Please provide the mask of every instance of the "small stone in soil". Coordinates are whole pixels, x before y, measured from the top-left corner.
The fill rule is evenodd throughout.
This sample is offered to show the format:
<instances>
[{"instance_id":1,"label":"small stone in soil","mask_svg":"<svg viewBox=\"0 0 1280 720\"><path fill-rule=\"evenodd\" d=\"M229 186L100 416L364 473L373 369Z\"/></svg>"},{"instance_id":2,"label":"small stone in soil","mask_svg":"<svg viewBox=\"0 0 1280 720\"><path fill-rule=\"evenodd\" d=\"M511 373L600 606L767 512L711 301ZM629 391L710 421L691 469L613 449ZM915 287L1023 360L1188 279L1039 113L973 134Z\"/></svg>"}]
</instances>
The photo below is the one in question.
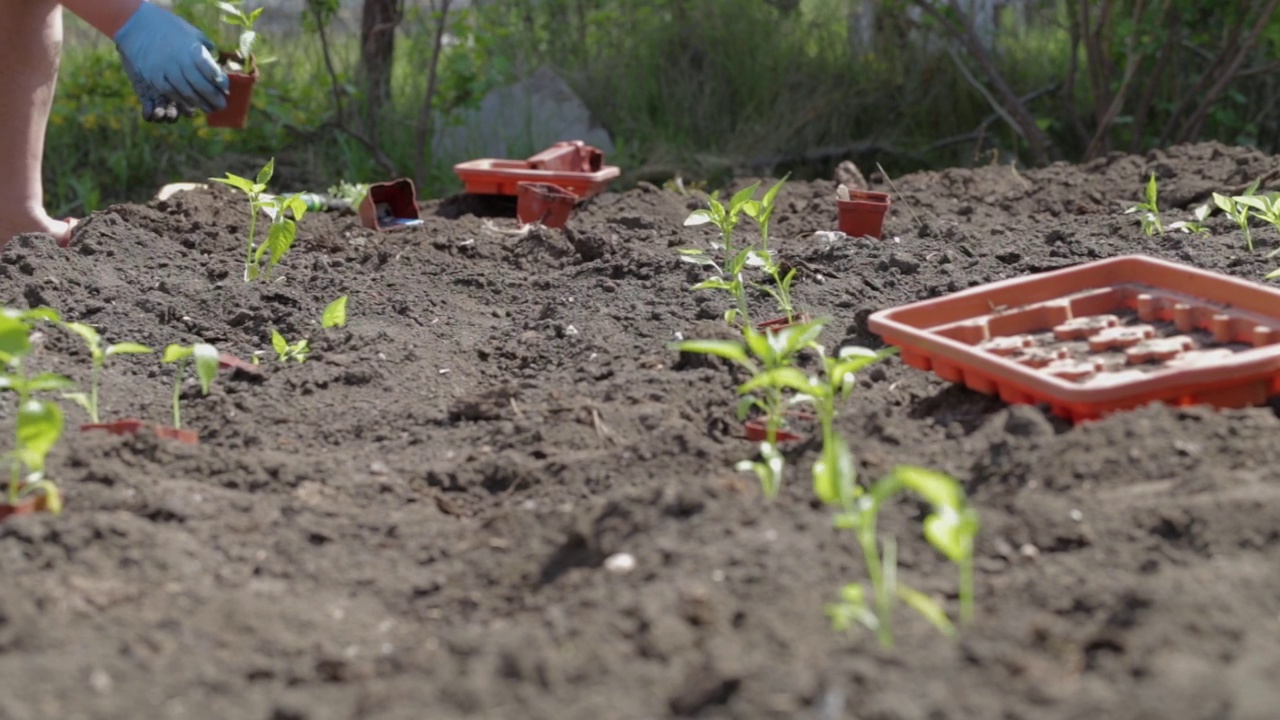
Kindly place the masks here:
<instances>
[{"instance_id":1,"label":"small stone in soil","mask_svg":"<svg viewBox=\"0 0 1280 720\"><path fill-rule=\"evenodd\" d=\"M604 568L609 571L620 574L624 574L628 573L634 569L636 565L636 561L632 555L628 553L617 553L608 557L604 562Z\"/></svg>"}]
</instances>

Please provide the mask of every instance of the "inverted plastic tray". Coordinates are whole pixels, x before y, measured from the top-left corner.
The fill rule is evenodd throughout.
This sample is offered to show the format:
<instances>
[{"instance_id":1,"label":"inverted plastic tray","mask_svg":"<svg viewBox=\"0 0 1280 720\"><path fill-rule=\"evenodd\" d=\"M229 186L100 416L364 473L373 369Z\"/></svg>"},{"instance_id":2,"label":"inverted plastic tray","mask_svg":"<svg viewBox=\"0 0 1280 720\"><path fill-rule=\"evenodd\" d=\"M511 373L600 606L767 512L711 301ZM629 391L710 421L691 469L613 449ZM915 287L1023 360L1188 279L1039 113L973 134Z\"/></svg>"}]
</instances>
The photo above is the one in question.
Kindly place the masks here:
<instances>
[{"instance_id":1,"label":"inverted plastic tray","mask_svg":"<svg viewBox=\"0 0 1280 720\"><path fill-rule=\"evenodd\" d=\"M493 195L517 195L519 182L537 182L553 184L575 194L580 198L588 198L601 192L622 173L617 166L604 166L593 172L580 172L537 169L526 160L478 159L454 165L454 171L463 182L467 193Z\"/></svg>"},{"instance_id":2,"label":"inverted plastic tray","mask_svg":"<svg viewBox=\"0 0 1280 720\"><path fill-rule=\"evenodd\" d=\"M869 328L898 348L905 363L1010 403L1048 404L1054 413L1078 422L1156 402L1180 406L1204 404L1227 408L1262 404L1280 392L1280 290L1171 262L1133 254L986 285L950 295L877 312L869 318Z\"/></svg>"}]
</instances>

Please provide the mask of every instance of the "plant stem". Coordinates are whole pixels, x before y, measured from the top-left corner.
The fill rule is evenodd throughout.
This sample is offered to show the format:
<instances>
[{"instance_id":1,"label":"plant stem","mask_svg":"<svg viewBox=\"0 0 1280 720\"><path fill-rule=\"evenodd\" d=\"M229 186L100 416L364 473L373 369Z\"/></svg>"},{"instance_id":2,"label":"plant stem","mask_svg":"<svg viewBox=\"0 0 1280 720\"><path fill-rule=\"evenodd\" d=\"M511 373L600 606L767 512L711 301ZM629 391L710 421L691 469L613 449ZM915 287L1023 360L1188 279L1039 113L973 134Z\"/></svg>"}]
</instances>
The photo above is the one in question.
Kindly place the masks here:
<instances>
[{"instance_id":1,"label":"plant stem","mask_svg":"<svg viewBox=\"0 0 1280 720\"><path fill-rule=\"evenodd\" d=\"M21 465L22 461L17 452L21 448L20 423L15 422L14 436L15 440L12 461L10 467L11 473L7 496L8 504L13 505L17 503L21 487ZM12 361L15 373L20 379L16 389L18 414L26 401L29 394L25 380L25 366L23 358L19 356Z\"/></svg>"},{"instance_id":2,"label":"plant stem","mask_svg":"<svg viewBox=\"0 0 1280 720\"><path fill-rule=\"evenodd\" d=\"M968 625L972 622L974 615L974 582L973 563L971 554L959 563L960 587L960 614L962 624Z\"/></svg>"},{"instance_id":3,"label":"plant stem","mask_svg":"<svg viewBox=\"0 0 1280 720\"><path fill-rule=\"evenodd\" d=\"M250 217L248 241L246 257L245 280L247 282L251 280L250 269L254 264L253 258L254 244L256 233L256 222L258 209L256 197L250 195Z\"/></svg>"},{"instance_id":4,"label":"plant stem","mask_svg":"<svg viewBox=\"0 0 1280 720\"><path fill-rule=\"evenodd\" d=\"M99 415L99 388L101 364L96 361L93 365L91 375L91 383L89 408L92 422L96 424L100 422Z\"/></svg>"},{"instance_id":5,"label":"plant stem","mask_svg":"<svg viewBox=\"0 0 1280 720\"><path fill-rule=\"evenodd\" d=\"M180 429L180 398L183 373L185 369L186 360L185 358L177 362L175 372L175 380L173 396L173 416L175 429Z\"/></svg>"},{"instance_id":6,"label":"plant stem","mask_svg":"<svg viewBox=\"0 0 1280 720\"><path fill-rule=\"evenodd\" d=\"M874 514L869 511L862 511L863 521L858 534L869 576L875 596L876 614L878 621L877 633L882 646L889 649L894 645L890 626L889 605L877 546Z\"/></svg>"}]
</instances>

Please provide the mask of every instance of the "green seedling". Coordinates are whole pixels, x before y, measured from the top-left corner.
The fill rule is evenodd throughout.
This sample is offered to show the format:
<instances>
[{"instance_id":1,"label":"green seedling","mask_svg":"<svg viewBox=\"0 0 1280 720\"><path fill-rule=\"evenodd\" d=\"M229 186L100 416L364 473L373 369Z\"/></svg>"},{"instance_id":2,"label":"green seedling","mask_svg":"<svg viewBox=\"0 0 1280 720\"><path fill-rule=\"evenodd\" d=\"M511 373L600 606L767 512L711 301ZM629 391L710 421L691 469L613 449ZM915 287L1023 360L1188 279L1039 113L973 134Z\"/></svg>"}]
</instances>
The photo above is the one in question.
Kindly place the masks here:
<instances>
[{"instance_id":1,"label":"green seedling","mask_svg":"<svg viewBox=\"0 0 1280 720\"><path fill-rule=\"evenodd\" d=\"M305 361L309 351L309 340L305 338L291 344L277 331L273 329L271 333L271 342L280 362L287 362L291 360L301 363Z\"/></svg>"},{"instance_id":2,"label":"green seedling","mask_svg":"<svg viewBox=\"0 0 1280 720\"><path fill-rule=\"evenodd\" d=\"M1143 213L1141 220L1143 230L1146 235L1153 236L1164 232L1159 216L1158 199L1158 189L1155 174L1151 173L1149 180L1145 188L1145 201L1137 204L1125 211L1127 215L1138 211Z\"/></svg>"},{"instance_id":3,"label":"green seedling","mask_svg":"<svg viewBox=\"0 0 1280 720\"><path fill-rule=\"evenodd\" d=\"M753 408L764 413L766 430L765 445L776 446L778 431L784 424L787 401L784 391L806 381L805 375L793 366L796 354L811 345L823 329L825 321L818 321L792 326L771 333L761 332L750 326L743 328L745 342L730 340L693 340L672 344L674 350L717 356L728 360L746 369L752 376L737 389L741 399L738 409L740 418L745 419ZM767 474L757 471L766 497L774 497L780 487L782 472L780 455L775 460L766 449L764 468Z\"/></svg>"},{"instance_id":4,"label":"green seedling","mask_svg":"<svg viewBox=\"0 0 1280 720\"><path fill-rule=\"evenodd\" d=\"M247 12L242 9L243 2L225 2L217 2L217 7L222 13L222 18L227 24L241 28L237 41L237 50L240 62L240 68L244 73L252 75L256 71L259 64L254 49L258 39L258 35L254 28L265 8L260 8Z\"/></svg>"},{"instance_id":5,"label":"green seedling","mask_svg":"<svg viewBox=\"0 0 1280 720\"><path fill-rule=\"evenodd\" d=\"M328 188L327 193L329 197L347 202L354 208L360 205L368 191L368 184L358 183L349 183L345 181L341 181L336 185Z\"/></svg>"},{"instance_id":6,"label":"green seedling","mask_svg":"<svg viewBox=\"0 0 1280 720\"><path fill-rule=\"evenodd\" d=\"M347 316L348 296L344 295L331 302L324 310L322 316L322 328L343 327L347 324Z\"/></svg>"},{"instance_id":7,"label":"green seedling","mask_svg":"<svg viewBox=\"0 0 1280 720\"><path fill-rule=\"evenodd\" d=\"M1188 221L1179 221L1172 223L1168 226L1168 230L1179 230L1185 233L1198 234L1210 232L1204 225L1204 223L1212 212L1212 207L1206 203L1195 208L1193 212L1193 219Z\"/></svg>"},{"instance_id":8,"label":"green seedling","mask_svg":"<svg viewBox=\"0 0 1280 720\"><path fill-rule=\"evenodd\" d=\"M932 546L956 565L959 572L960 617L962 624L970 624L974 614L973 563L974 542L980 525L977 513L968 505L959 482L943 473L915 466L900 466L866 490L857 484L853 458L843 438L837 438L832 455L838 463L838 472L819 475L815 469L815 490L824 503L841 508L835 519L835 527L854 531L862 549L871 586L872 602L868 602L866 589L859 583L847 584L842 588L839 601L828 606L827 611L835 629L844 630L856 621L876 632L882 647L893 647L892 618L895 602L903 602L926 618L944 635L955 635L955 628L942 607L930 597L902 583L897 577L896 542L892 537L879 538L877 530L878 515L888 500L900 493L909 491L923 499L932 507L923 524L924 537Z\"/></svg>"},{"instance_id":9,"label":"green seedling","mask_svg":"<svg viewBox=\"0 0 1280 720\"><path fill-rule=\"evenodd\" d=\"M1260 184L1260 179L1253 182L1240 196L1229 196L1214 192L1212 197L1215 205L1231 218L1245 234L1247 246L1250 252L1254 250L1249 221L1251 207L1245 199L1254 196Z\"/></svg>"},{"instance_id":10,"label":"green seedling","mask_svg":"<svg viewBox=\"0 0 1280 720\"><path fill-rule=\"evenodd\" d=\"M14 447L7 455L10 467L10 476L6 496L7 503L15 506L28 496L44 494L47 509L54 514L60 513L62 508L61 495L56 485L45 477L47 456L60 438L64 427L63 413L55 402L36 397L36 393L68 391L74 387L70 379L53 373L27 374L26 360L32 349L31 334L35 324L42 321L61 323L56 311L46 308L23 311L6 308L0 314L0 360L5 370L0 376L0 390L12 391L17 396Z\"/></svg>"},{"instance_id":11,"label":"green seedling","mask_svg":"<svg viewBox=\"0 0 1280 720\"><path fill-rule=\"evenodd\" d=\"M155 352L150 348L134 342L123 342L103 347L99 333L95 329L85 324L74 322L63 323L63 327L82 338L88 347L91 354L92 369L89 393L67 393L64 397L77 403L87 411L93 423L100 423L99 389L101 372L108 358L121 354L144 354Z\"/></svg>"},{"instance_id":12,"label":"green seedling","mask_svg":"<svg viewBox=\"0 0 1280 720\"><path fill-rule=\"evenodd\" d=\"M753 201L754 195L759 186L758 181L734 194L727 205L718 201L717 192L708 197L708 208L693 211L684 222L684 226L697 226L710 223L720 231L720 241L711 243L712 249L722 252L723 261L719 263L702 251L695 249L679 249L682 261L714 268L716 275L694 286L694 290L717 289L728 291L734 299L736 306L725 313L725 321L733 325L738 319L748 325L749 319L744 282L742 276L752 252L750 248L736 250L733 243L733 233L741 219L746 204Z\"/></svg>"},{"instance_id":13,"label":"green seedling","mask_svg":"<svg viewBox=\"0 0 1280 720\"><path fill-rule=\"evenodd\" d=\"M1255 216L1268 223L1280 231L1280 193L1266 193L1268 194L1241 196L1232 199L1239 205L1243 205L1252 210ZM1269 259L1280 252L1280 248L1268 254Z\"/></svg>"},{"instance_id":14,"label":"green seedling","mask_svg":"<svg viewBox=\"0 0 1280 720\"><path fill-rule=\"evenodd\" d=\"M164 363L175 364L175 380L173 392L173 428L181 429L180 402L185 369L187 362L193 360L197 377L204 395L208 395L213 381L216 377L219 369L219 353L213 345L205 343L196 343L189 346L170 344L166 348L162 359Z\"/></svg>"},{"instance_id":15,"label":"green seedling","mask_svg":"<svg viewBox=\"0 0 1280 720\"><path fill-rule=\"evenodd\" d=\"M274 172L274 157L259 172L255 181L229 173L223 178L210 178L211 181L234 187L247 195L250 207L249 231L246 245L245 282L260 278L269 279L271 270L291 248L297 236L296 222L302 219L307 210L305 201L297 195L288 197L267 195L266 188ZM266 212L272 221L265 241L258 245L256 233L258 212Z\"/></svg>"},{"instance_id":16,"label":"green seedling","mask_svg":"<svg viewBox=\"0 0 1280 720\"><path fill-rule=\"evenodd\" d=\"M757 265L773 279L773 287L762 286L763 290L775 299L780 310L789 322L794 319L794 311L790 290L796 276L796 269L792 267L784 271L769 248L769 224L774 212L778 193L789 177L789 173L768 190L761 200L752 199L743 204L743 213L757 224L760 230L761 244L747 264Z\"/></svg>"}]
</instances>

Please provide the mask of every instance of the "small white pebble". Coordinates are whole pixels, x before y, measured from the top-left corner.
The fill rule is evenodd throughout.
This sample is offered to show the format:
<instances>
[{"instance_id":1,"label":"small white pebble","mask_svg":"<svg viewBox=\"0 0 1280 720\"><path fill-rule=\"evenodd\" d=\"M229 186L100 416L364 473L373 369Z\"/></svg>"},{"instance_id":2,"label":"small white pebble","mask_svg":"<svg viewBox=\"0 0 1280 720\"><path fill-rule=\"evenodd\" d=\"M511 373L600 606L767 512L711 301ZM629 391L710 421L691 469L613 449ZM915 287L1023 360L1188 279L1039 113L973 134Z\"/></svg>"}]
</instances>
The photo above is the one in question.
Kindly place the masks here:
<instances>
[{"instance_id":1,"label":"small white pebble","mask_svg":"<svg viewBox=\"0 0 1280 720\"><path fill-rule=\"evenodd\" d=\"M628 573L634 569L636 565L635 557L628 553L617 553L608 557L604 562L604 568L612 572L623 574Z\"/></svg>"},{"instance_id":2,"label":"small white pebble","mask_svg":"<svg viewBox=\"0 0 1280 720\"><path fill-rule=\"evenodd\" d=\"M776 541L778 537L777 531L773 529L768 529L764 531L764 540L771 542Z\"/></svg>"},{"instance_id":3,"label":"small white pebble","mask_svg":"<svg viewBox=\"0 0 1280 720\"><path fill-rule=\"evenodd\" d=\"M439 370L439 374L441 375L445 375L450 373L452 371L448 368L443 368Z\"/></svg>"},{"instance_id":4,"label":"small white pebble","mask_svg":"<svg viewBox=\"0 0 1280 720\"><path fill-rule=\"evenodd\" d=\"M371 474L378 475L386 475L389 471L389 467L385 462L378 460L371 463L369 470Z\"/></svg>"},{"instance_id":5,"label":"small white pebble","mask_svg":"<svg viewBox=\"0 0 1280 720\"><path fill-rule=\"evenodd\" d=\"M89 685L96 693L105 694L111 692L114 683L112 677L105 671L99 668L94 668L89 675Z\"/></svg>"},{"instance_id":6,"label":"small white pebble","mask_svg":"<svg viewBox=\"0 0 1280 720\"><path fill-rule=\"evenodd\" d=\"M565 335L570 337L579 335L579 331L572 325L570 325L565 328Z\"/></svg>"},{"instance_id":7,"label":"small white pebble","mask_svg":"<svg viewBox=\"0 0 1280 720\"><path fill-rule=\"evenodd\" d=\"M725 581L726 576L723 570L717 569L712 572L711 577L713 582L717 583L721 583Z\"/></svg>"},{"instance_id":8,"label":"small white pebble","mask_svg":"<svg viewBox=\"0 0 1280 720\"><path fill-rule=\"evenodd\" d=\"M537 501L533 499L527 499L521 504L521 508L526 511L534 511L537 509L538 505Z\"/></svg>"},{"instance_id":9,"label":"small white pebble","mask_svg":"<svg viewBox=\"0 0 1280 720\"><path fill-rule=\"evenodd\" d=\"M1083 521L1083 514L1080 510L1076 509L1072 509L1069 514L1071 520L1078 523Z\"/></svg>"},{"instance_id":10,"label":"small white pebble","mask_svg":"<svg viewBox=\"0 0 1280 720\"><path fill-rule=\"evenodd\" d=\"M393 646L390 642L382 644L381 649L382 654L386 655L390 655L393 651Z\"/></svg>"},{"instance_id":11,"label":"small white pebble","mask_svg":"<svg viewBox=\"0 0 1280 720\"><path fill-rule=\"evenodd\" d=\"M1019 553L1026 558L1035 558L1039 556L1040 552L1038 548L1034 545L1029 543L1025 543L1019 549Z\"/></svg>"}]
</instances>

